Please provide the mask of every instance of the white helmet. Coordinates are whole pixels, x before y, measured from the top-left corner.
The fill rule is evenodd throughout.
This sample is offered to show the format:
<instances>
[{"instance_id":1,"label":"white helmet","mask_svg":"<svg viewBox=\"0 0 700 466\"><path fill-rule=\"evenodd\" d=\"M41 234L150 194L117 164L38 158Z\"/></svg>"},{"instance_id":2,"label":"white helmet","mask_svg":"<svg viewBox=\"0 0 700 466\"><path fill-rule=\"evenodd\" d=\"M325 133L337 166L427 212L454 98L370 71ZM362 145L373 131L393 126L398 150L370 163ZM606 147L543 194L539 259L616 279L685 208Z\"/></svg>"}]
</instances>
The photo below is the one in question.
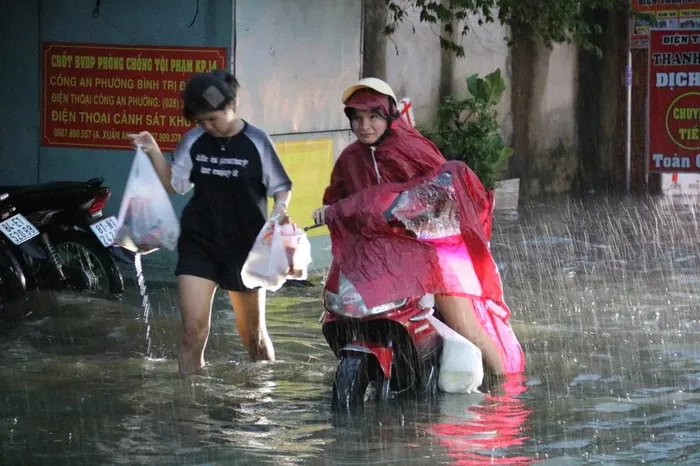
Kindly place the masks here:
<instances>
[{"instance_id":1,"label":"white helmet","mask_svg":"<svg viewBox=\"0 0 700 466\"><path fill-rule=\"evenodd\" d=\"M345 90L342 96L342 103L345 104L352 95L357 91L364 88L368 88L393 99L395 105L397 106L398 100L390 86L384 81L380 79L372 77L368 77L359 81Z\"/></svg>"}]
</instances>

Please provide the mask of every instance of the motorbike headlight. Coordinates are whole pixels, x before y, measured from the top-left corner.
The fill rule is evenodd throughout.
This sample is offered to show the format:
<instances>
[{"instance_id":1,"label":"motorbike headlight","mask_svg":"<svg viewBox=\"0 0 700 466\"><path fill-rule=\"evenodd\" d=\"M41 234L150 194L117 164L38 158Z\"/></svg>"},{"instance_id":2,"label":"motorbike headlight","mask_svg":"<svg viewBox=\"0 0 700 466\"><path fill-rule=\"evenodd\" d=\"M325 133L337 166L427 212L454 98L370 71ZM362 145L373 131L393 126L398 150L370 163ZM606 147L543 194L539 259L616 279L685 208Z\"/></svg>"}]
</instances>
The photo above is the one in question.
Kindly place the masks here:
<instances>
[{"instance_id":1,"label":"motorbike headlight","mask_svg":"<svg viewBox=\"0 0 700 466\"><path fill-rule=\"evenodd\" d=\"M327 290L324 291L324 304L327 310L331 312L345 317L356 318L362 318L387 312L402 306L406 303L406 299L399 300L372 307L367 306L359 293L349 280L341 275L340 280L339 293L334 293Z\"/></svg>"}]
</instances>

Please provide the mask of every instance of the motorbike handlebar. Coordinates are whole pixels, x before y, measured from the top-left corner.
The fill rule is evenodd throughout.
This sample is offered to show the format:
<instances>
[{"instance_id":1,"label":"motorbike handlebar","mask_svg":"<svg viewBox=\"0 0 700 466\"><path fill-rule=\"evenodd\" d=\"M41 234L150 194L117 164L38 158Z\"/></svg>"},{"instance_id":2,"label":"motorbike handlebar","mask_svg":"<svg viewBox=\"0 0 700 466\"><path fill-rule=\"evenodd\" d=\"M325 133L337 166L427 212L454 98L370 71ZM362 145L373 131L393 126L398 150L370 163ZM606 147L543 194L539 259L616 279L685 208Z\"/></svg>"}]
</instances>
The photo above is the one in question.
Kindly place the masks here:
<instances>
[{"instance_id":1,"label":"motorbike handlebar","mask_svg":"<svg viewBox=\"0 0 700 466\"><path fill-rule=\"evenodd\" d=\"M304 229L302 230L306 232L326 225L323 224L317 224L319 225L313 225L302 228Z\"/></svg>"}]
</instances>

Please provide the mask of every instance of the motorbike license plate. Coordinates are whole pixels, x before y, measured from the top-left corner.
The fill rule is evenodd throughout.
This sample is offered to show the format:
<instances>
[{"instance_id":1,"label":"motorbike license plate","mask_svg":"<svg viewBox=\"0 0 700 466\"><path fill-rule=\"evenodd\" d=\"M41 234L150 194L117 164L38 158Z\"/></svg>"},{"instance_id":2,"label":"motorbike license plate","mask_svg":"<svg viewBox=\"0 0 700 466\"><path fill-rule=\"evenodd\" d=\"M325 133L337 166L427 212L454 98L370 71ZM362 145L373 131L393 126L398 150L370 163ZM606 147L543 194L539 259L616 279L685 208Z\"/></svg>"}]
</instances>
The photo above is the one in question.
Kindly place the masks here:
<instances>
[{"instance_id":1,"label":"motorbike license plate","mask_svg":"<svg viewBox=\"0 0 700 466\"><path fill-rule=\"evenodd\" d=\"M39 231L21 214L18 214L0 223L0 231L15 245L20 245L25 242L38 235L39 235Z\"/></svg>"},{"instance_id":2,"label":"motorbike license plate","mask_svg":"<svg viewBox=\"0 0 700 466\"><path fill-rule=\"evenodd\" d=\"M108 247L112 245L114 241L117 227L117 222L116 217L110 216L95 223L89 226L100 242L104 247Z\"/></svg>"}]
</instances>

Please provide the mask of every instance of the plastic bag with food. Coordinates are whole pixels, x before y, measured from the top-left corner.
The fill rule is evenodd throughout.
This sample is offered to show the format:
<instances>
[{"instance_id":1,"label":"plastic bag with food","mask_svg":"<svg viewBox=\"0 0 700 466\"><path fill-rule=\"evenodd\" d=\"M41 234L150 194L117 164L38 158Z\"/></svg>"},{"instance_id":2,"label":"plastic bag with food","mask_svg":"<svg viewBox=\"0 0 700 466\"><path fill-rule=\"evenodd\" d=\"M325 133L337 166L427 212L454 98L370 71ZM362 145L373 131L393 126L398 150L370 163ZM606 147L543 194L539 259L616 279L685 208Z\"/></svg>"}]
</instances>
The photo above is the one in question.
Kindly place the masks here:
<instances>
[{"instance_id":1,"label":"plastic bag with food","mask_svg":"<svg viewBox=\"0 0 700 466\"><path fill-rule=\"evenodd\" d=\"M140 146L138 146L135 155L125 189L118 216L115 243L133 252L145 254L156 250L162 247L171 250L175 250L180 232L179 222L167 193L150 160Z\"/></svg>"}]
</instances>

